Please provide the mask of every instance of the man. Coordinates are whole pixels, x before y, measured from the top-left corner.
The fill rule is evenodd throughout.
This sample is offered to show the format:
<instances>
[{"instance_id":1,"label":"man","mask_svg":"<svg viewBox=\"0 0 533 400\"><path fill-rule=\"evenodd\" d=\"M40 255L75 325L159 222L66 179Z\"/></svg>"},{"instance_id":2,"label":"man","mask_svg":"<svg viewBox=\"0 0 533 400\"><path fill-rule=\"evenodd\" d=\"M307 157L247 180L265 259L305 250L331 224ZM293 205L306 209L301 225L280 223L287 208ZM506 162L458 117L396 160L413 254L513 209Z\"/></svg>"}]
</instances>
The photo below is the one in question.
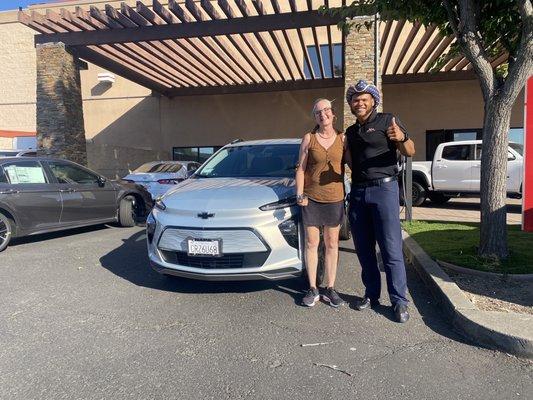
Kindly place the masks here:
<instances>
[{"instance_id":1,"label":"man","mask_svg":"<svg viewBox=\"0 0 533 400\"><path fill-rule=\"evenodd\" d=\"M399 322L404 323L409 319L405 265L403 260L402 241L399 212L399 199L397 151L406 156L412 156L415 152L414 144L397 118L390 113L378 113L376 109L380 102L381 97L377 87L361 80L347 89L346 99L357 121L346 130L347 143L345 153L346 162L352 171L352 184L349 215L355 245L362 270L362 280L365 287L365 297L355 305L359 311L378 305L381 289L381 278L376 256L376 241L380 249L386 275L387 287L395 318Z\"/></svg>"}]
</instances>

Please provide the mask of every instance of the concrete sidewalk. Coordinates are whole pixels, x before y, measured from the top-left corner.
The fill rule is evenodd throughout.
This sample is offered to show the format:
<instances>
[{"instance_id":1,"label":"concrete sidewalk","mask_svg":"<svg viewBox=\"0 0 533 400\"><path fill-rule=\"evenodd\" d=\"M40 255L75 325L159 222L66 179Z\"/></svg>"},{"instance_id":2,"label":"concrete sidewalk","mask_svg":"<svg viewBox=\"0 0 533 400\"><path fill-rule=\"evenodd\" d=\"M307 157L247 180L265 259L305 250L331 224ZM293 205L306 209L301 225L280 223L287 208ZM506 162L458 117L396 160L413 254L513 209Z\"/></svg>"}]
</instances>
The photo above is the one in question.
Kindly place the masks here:
<instances>
[{"instance_id":1,"label":"concrete sidewalk","mask_svg":"<svg viewBox=\"0 0 533 400\"><path fill-rule=\"evenodd\" d=\"M427 200L422 207L413 207L413 219L418 220L458 221L463 222L480 222L480 200L477 198L455 198L443 205L435 205ZM521 205L522 200L516 199L507 199L507 224L521 224ZM403 207L401 208L401 218L403 219L405 215Z\"/></svg>"},{"instance_id":2,"label":"concrete sidewalk","mask_svg":"<svg viewBox=\"0 0 533 400\"><path fill-rule=\"evenodd\" d=\"M404 253L408 262L412 265L431 291L455 327L468 338L481 345L502 350L508 353L528 358L533 360L533 319L532 315L480 310L469 300L461 289L456 284L424 250L403 230L404 242Z\"/></svg>"}]
</instances>

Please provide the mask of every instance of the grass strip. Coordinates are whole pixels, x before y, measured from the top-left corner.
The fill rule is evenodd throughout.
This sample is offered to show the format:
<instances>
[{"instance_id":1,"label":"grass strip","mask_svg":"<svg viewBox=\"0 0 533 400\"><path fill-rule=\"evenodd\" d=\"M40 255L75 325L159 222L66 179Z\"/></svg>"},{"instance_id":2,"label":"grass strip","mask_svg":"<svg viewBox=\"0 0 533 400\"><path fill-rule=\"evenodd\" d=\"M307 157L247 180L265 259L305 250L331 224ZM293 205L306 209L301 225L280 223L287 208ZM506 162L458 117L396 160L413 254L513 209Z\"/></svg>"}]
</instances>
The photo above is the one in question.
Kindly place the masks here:
<instances>
[{"instance_id":1,"label":"grass strip","mask_svg":"<svg viewBox=\"0 0 533 400\"><path fill-rule=\"evenodd\" d=\"M507 225L509 257L504 260L480 257L477 253L480 234L479 223L435 221L412 221L411 223L403 222L402 226L432 258L448 262L460 266L482 271L512 274L533 274L533 233L523 232L518 225Z\"/></svg>"}]
</instances>

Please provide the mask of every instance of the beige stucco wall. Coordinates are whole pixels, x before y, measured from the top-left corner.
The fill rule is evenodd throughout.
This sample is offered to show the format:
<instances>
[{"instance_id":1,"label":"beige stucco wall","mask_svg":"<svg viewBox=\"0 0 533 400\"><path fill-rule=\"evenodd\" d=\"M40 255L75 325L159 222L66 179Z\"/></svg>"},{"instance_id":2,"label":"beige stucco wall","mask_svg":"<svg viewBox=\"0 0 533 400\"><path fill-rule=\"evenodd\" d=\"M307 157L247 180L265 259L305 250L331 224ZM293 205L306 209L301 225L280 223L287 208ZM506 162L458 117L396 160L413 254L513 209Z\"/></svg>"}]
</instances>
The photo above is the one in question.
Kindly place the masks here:
<instances>
[{"instance_id":1,"label":"beige stucco wall","mask_svg":"<svg viewBox=\"0 0 533 400\"><path fill-rule=\"evenodd\" d=\"M35 131L36 121L35 93L36 89L36 57L33 42L33 31L16 21L16 12L0 12L0 129L9 130Z\"/></svg>"},{"instance_id":2,"label":"beige stucco wall","mask_svg":"<svg viewBox=\"0 0 533 400\"><path fill-rule=\"evenodd\" d=\"M299 137L313 125L309 111L313 101L319 97L334 98L337 114L341 117L344 98L341 88L300 91L226 95L222 96L194 96L170 99L152 96L151 91L118 76L113 86L98 83L97 74L103 69L89 64L89 70L81 72L84 114L89 166L109 176L114 176L153 158L170 158L173 146L204 146L221 145L238 137L249 139L272 137ZM460 128L480 128L482 124L483 104L477 80L451 82L400 84L384 84L384 110L396 113L408 128L417 144L417 159L425 159L425 130ZM16 22L16 12L0 13L0 129L5 129L35 131L35 75L36 64L33 31ZM42 13L47 8L81 5L88 10L89 3L101 6L109 1L81 0L77 3L55 4L31 7ZM523 126L523 94L514 105L511 126ZM326 30L319 29L318 35L322 40ZM311 35L309 29L305 38L307 43ZM135 0L128 0L128 4L134 4ZM121 2L110 2L117 6Z\"/></svg>"},{"instance_id":3,"label":"beige stucco wall","mask_svg":"<svg viewBox=\"0 0 533 400\"><path fill-rule=\"evenodd\" d=\"M425 139L427 130L448 129L460 129L481 128L483 124L483 100L478 80L460 81L402 84L389 84L383 86L384 96L384 111L397 114L411 134L416 143L417 152L414 160L425 160ZM523 127L524 121L524 96L523 91L518 97L513 108L511 120L511 127Z\"/></svg>"}]
</instances>

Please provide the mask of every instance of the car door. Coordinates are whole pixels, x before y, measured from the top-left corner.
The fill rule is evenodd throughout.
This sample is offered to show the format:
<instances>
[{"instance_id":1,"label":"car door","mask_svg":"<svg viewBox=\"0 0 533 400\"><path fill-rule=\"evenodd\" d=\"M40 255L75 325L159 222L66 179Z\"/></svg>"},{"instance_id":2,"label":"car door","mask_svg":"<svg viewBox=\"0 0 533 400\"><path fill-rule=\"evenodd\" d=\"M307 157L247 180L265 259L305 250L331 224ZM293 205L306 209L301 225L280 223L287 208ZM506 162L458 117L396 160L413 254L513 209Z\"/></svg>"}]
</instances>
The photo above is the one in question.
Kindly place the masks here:
<instances>
[{"instance_id":1,"label":"car door","mask_svg":"<svg viewBox=\"0 0 533 400\"><path fill-rule=\"evenodd\" d=\"M507 159L507 172L506 179L507 177L506 188L507 192L514 193L518 193L520 189L522 170L522 159L519 154L515 154L510 150L508 150ZM478 192L480 191L480 183L481 175L480 177L481 165L481 144L476 144L475 157L475 162L472 166L472 190Z\"/></svg>"},{"instance_id":2,"label":"car door","mask_svg":"<svg viewBox=\"0 0 533 400\"><path fill-rule=\"evenodd\" d=\"M95 173L76 164L65 161L47 161L46 163L51 173L57 181L61 194L63 202L63 211L61 217L61 224L73 224L102 221L108 221L115 218L117 210L116 195L116 191L113 185L109 182L103 180Z\"/></svg>"},{"instance_id":3,"label":"car door","mask_svg":"<svg viewBox=\"0 0 533 400\"><path fill-rule=\"evenodd\" d=\"M432 173L434 186L437 190L444 191L465 192L472 191L472 165L474 161L474 154L475 144L450 144L443 147L441 155L434 161Z\"/></svg>"},{"instance_id":4,"label":"car door","mask_svg":"<svg viewBox=\"0 0 533 400\"><path fill-rule=\"evenodd\" d=\"M50 179L42 165L39 161L10 161L2 164L2 170L5 180L0 186L0 201L4 203L14 212L18 227L23 233L28 233L48 230L59 226L62 204L61 196L58 188L51 184Z\"/></svg>"}]
</instances>

